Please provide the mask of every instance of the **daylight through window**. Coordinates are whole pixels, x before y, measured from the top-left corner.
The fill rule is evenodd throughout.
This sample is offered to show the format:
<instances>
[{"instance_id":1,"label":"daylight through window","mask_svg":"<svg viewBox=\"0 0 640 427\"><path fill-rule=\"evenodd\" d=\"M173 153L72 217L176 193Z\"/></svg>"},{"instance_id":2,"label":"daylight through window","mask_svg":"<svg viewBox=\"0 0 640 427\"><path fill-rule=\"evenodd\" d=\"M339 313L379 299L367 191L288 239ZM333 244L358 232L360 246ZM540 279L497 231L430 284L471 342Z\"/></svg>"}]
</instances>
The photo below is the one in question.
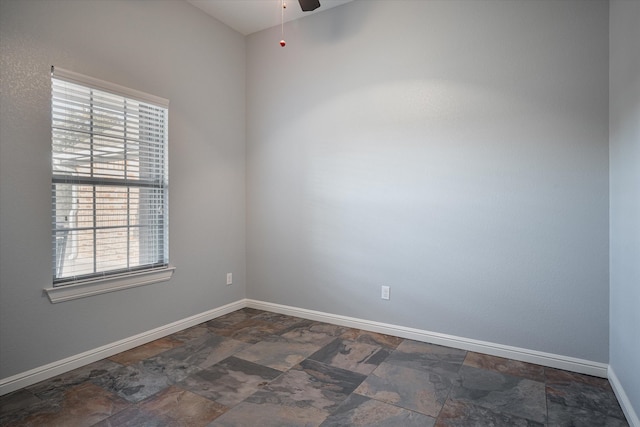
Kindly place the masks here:
<instances>
[{"instance_id":1,"label":"daylight through window","mask_svg":"<svg viewBox=\"0 0 640 427\"><path fill-rule=\"evenodd\" d=\"M99 277L168 266L168 172L167 155L168 133L168 101L156 97L64 70L52 68L52 208L53 282L55 286L73 283Z\"/></svg>"}]
</instances>

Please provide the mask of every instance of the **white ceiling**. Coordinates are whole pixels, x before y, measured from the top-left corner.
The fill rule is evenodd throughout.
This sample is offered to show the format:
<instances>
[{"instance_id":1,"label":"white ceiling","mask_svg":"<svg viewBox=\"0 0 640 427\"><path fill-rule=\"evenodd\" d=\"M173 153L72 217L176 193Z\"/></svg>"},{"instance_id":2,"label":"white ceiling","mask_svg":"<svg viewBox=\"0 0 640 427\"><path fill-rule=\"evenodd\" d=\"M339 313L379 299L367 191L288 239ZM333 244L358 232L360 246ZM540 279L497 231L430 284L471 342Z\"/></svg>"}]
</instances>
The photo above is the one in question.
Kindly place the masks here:
<instances>
[{"instance_id":1,"label":"white ceiling","mask_svg":"<svg viewBox=\"0 0 640 427\"><path fill-rule=\"evenodd\" d=\"M246 35L281 24L281 0L186 0L190 3L239 32ZM287 4L284 14L285 22L293 20L350 2L351 0L320 0L321 7L311 12L302 12L297 0L285 0Z\"/></svg>"}]
</instances>

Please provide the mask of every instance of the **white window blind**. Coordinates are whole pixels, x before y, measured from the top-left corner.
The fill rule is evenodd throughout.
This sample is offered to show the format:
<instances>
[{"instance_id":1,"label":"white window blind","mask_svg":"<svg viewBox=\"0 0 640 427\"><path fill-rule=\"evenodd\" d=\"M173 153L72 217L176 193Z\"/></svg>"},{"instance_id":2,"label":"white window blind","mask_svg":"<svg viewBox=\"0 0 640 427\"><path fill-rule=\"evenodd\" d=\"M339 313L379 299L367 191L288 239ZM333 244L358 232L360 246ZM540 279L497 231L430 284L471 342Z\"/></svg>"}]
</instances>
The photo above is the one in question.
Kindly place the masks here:
<instances>
[{"instance_id":1,"label":"white window blind","mask_svg":"<svg viewBox=\"0 0 640 427\"><path fill-rule=\"evenodd\" d=\"M168 266L168 101L154 96L57 68L52 68L52 206L53 282L55 287L104 276L124 274Z\"/></svg>"}]
</instances>

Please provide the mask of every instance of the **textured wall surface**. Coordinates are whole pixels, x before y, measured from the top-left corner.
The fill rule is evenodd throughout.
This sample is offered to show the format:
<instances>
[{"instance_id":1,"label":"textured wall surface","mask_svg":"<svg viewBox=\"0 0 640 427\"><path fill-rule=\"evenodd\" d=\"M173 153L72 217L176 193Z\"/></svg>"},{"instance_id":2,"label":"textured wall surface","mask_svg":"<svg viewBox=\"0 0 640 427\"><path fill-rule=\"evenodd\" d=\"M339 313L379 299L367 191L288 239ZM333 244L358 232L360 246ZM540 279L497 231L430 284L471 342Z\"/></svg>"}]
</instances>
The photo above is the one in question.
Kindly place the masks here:
<instances>
[{"instance_id":1,"label":"textured wall surface","mask_svg":"<svg viewBox=\"0 0 640 427\"><path fill-rule=\"evenodd\" d=\"M245 291L245 120L245 38L182 1L60 1L0 0L1 91L0 120L0 379L180 320L243 298ZM53 305L41 290L51 286L51 192L50 69L51 64L169 99L170 211L170 260L177 269L171 281ZM226 287L225 272L234 272L234 286Z\"/></svg>"},{"instance_id":2,"label":"textured wall surface","mask_svg":"<svg viewBox=\"0 0 640 427\"><path fill-rule=\"evenodd\" d=\"M481 1L358 1L284 25L287 48L281 48L279 27L247 37L247 293L250 298L602 362L608 361L609 278L608 248L608 3L604 1ZM391 285L391 301L380 300L380 285Z\"/></svg>"},{"instance_id":3,"label":"textured wall surface","mask_svg":"<svg viewBox=\"0 0 640 427\"><path fill-rule=\"evenodd\" d=\"M640 416L640 287L640 42L640 2L627 0L621 1L611 1L610 26L611 35L610 42L610 185L610 284L611 288L610 325L610 364L635 410L636 417Z\"/></svg>"}]
</instances>

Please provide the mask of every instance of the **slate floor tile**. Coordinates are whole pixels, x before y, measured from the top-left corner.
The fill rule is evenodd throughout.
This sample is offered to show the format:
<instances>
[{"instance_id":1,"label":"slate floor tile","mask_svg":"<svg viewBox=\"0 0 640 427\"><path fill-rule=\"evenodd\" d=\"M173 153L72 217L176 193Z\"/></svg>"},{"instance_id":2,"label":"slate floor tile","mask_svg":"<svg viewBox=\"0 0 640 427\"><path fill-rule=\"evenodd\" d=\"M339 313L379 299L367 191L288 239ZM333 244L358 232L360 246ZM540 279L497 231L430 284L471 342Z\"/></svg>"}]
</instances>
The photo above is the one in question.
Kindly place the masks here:
<instances>
[{"instance_id":1,"label":"slate floor tile","mask_svg":"<svg viewBox=\"0 0 640 427\"><path fill-rule=\"evenodd\" d=\"M389 335L383 334L367 331L359 331L355 338L357 342L380 346L391 350L395 350L405 339Z\"/></svg>"},{"instance_id":2,"label":"slate floor tile","mask_svg":"<svg viewBox=\"0 0 640 427\"><path fill-rule=\"evenodd\" d=\"M3 417L15 412L25 409L38 404L41 400L32 393L25 389L21 389L0 397L0 425L5 425L2 421Z\"/></svg>"},{"instance_id":3,"label":"slate floor tile","mask_svg":"<svg viewBox=\"0 0 640 427\"><path fill-rule=\"evenodd\" d=\"M339 406L364 380L366 376L361 374L307 359L283 374L260 391L249 397L246 401L258 404L273 403L282 404L286 406L311 407L330 412Z\"/></svg>"},{"instance_id":4,"label":"slate floor tile","mask_svg":"<svg viewBox=\"0 0 640 427\"><path fill-rule=\"evenodd\" d=\"M434 372L428 372L391 364L386 362L380 365L355 391L355 393L432 417L437 417L445 402L452 387L452 382L447 376Z\"/></svg>"},{"instance_id":5,"label":"slate floor tile","mask_svg":"<svg viewBox=\"0 0 640 427\"><path fill-rule=\"evenodd\" d=\"M172 385L185 379L186 377L202 370L202 368L195 366L183 361L159 355L154 357L143 360L139 364L145 371L167 377L167 378Z\"/></svg>"},{"instance_id":6,"label":"slate floor tile","mask_svg":"<svg viewBox=\"0 0 640 427\"><path fill-rule=\"evenodd\" d=\"M435 372L441 375L445 375L453 380L457 378L458 372L464 361L466 355L466 351L437 345L419 342L411 340L404 340L389 357L386 362L396 365L429 372Z\"/></svg>"},{"instance_id":7,"label":"slate floor tile","mask_svg":"<svg viewBox=\"0 0 640 427\"><path fill-rule=\"evenodd\" d=\"M128 404L125 400L89 382L70 387L50 401L47 406L37 405L28 411L21 414L20 418L7 419L1 424L5 426L21 426L25 427L58 426L72 427L91 426L127 408Z\"/></svg>"},{"instance_id":8,"label":"slate floor tile","mask_svg":"<svg viewBox=\"0 0 640 427\"><path fill-rule=\"evenodd\" d=\"M472 352L468 352L464 361L464 365L493 371L519 377L526 378L536 381L544 382L546 380L545 373L545 369L543 366L504 358L488 355Z\"/></svg>"},{"instance_id":9,"label":"slate floor tile","mask_svg":"<svg viewBox=\"0 0 640 427\"><path fill-rule=\"evenodd\" d=\"M59 404L51 398L44 400L37 397L32 393L25 389L21 389L0 397L0 426L17 425L19 421L24 419L30 415L45 411L50 411L52 407L56 408Z\"/></svg>"},{"instance_id":10,"label":"slate floor tile","mask_svg":"<svg viewBox=\"0 0 640 427\"><path fill-rule=\"evenodd\" d=\"M357 373L326 365L322 363L310 360L306 360L282 375L210 424L217 427L226 426L234 426L241 427L254 425L280 427L318 426L332 411L339 406L360 383L364 380L365 376Z\"/></svg>"},{"instance_id":11,"label":"slate floor tile","mask_svg":"<svg viewBox=\"0 0 640 427\"><path fill-rule=\"evenodd\" d=\"M439 415L436 427L476 427L480 426L503 427L544 427L544 424L530 420L499 412L495 412L489 409L466 402L448 399Z\"/></svg>"},{"instance_id":12,"label":"slate floor tile","mask_svg":"<svg viewBox=\"0 0 640 427\"><path fill-rule=\"evenodd\" d=\"M91 379L91 382L116 394L130 402L139 402L160 391L170 386L171 382L167 376L159 373L146 371L141 364L129 366L124 366L118 369L111 371L104 375L96 378Z\"/></svg>"},{"instance_id":13,"label":"slate floor tile","mask_svg":"<svg viewBox=\"0 0 640 427\"><path fill-rule=\"evenodd\" d=\"M188 377L178 384L180 387L229 407L236 405L280 375L280 371L244 360L232 356L210 367Z\"/></svg>"},{"instance_id":14,"label":"slate floor tile","mask_svg":"<svg viewBox=\"0 0 640 427\"><path fill-rule=\"evenodd\" d=\"M297 317L262 311L257 311L251 314L234 312L206 323L209 330L215 334L233 338L242 341L254 344L260 341L271 339L292 330L297 326L306 324L309 321Z\"/></svg>"},{"instance_id":15,"label":"slate floor tile","mask_svg":"<svg viewBox=\"0 0 640 427\"><path fill-rule=\"evenodd\" d=\"M231 338L248 343L254 344L261 341L277 336L285 332L288 327L286 324L283 324L250 318L237 324L225 325L209 324L208 329L215 334Z\"/></svg>"},{"instance_id":16,"label":"slate floor tile","mask_svg":"<svg viewBox=\"0 0 640 427\"><path fill-rule=\"evenodd\" d=\"M207 322L204 325L211 328L224 328L241 323L255 316L266 312L265 311L248 308L244 308L239 310L232 312L214 319Z\"/></svg>"},{"instance_id":17,"label":"slate floor tile","mask_svg":"<svg viewBox=\"0 0 640 427\"><path fill-rule=\"evenodd\" d=\"M248 343L241 341L221 336L211 334L207 334L187 342L183 345L167 351L160 355L164 358L174 359L201 368L207 368L243 349L250 346Z\"/></svg>"},{"instance_id":18,"label":"slate floor tile","mask_svg":"<svg viewBox=\"0 0 640 427\"><path fill-rule=\"evenodd\" d=\"M280 341L262 341L244 349L233 356L276 369L281 371L285 371L297 364L319 349L321 345L310 343L303 343L287 342L285 339Z\"/></svg>"},{"instance_id":19,"label":"slate floor tile","mask_svg":"<svg viewBox=\"0 0 640 427\"><path fill-rule=\"evenodd\" d=\"M214 420L208 427L246 427L250 426L271 427L316 427L328 416L328 412L312 407L304 407L276 404L278 403L257 403L246 401L236 406L229 411Z\"/></svg>"},{"instance_id":20,"label":"slate floor tile","mask_svg":"<svg viewBox=\"0 0 640 427\"><path fill-rule=\"evenodd\" d=\"M553 426L586 426L590 425L607 426L628 426L627 422L612 390L600 382L597 377L587 382L565 382L547 383L546 392L549 422Z\"/></svg>"},{"instance_id":21,"label":"slate floor tile","mask_svg":"<svg viewBox=\"0 0 640 427\"><path fill-rule=\"evenodd\" d=\"M143 411L136 406L132 406L120 412L119 412L91 427L173 427L170 420L159 419Z\"/></svg>"},{"instance_id":22,"label":"slate floor tile","mask_svg":"<svg viewBox=\"0 0 640 427\"><path fill-rule=\"evenodd\" d=\"M381 363L388 357L391 351L389 349L378 346L350 340L344 340L339 338L334 340L310 356L310 359L363 374L369 374Z\"/></svg>"},{"instance_id":23,"label":"slate floor tile","mask_svg":"<svg viewBox=\"0 0 640 427\"><path fill-rule=\"evenodd\" d=\"M206 327L206 323L197 325L171 335L173 338L184 343L201 337L210 333L210 329Z\"/></svg>"},{"instance_id":24,"label":"slate floor tile","mask_svg":"<svg viewBox=\"0 0 640 427\"><path fill-rule=\"evenodd\" d=\"M122 368L122 365L118 364L107 359L104 359L73 370L44 381L35 384L26 388L31 392L42 399L47 399L52 398L69 388L83 383L87 381L91 381L106 375L111 372Z\"/></svg>"},{"instance_id":25,"label":"slate floor tile","mask_svg":"<svg viewBox=\"0 0 640 427\"><path fill-rule=\"evenodd\" d=\"M601 412L578 408L559 405L550 400L548 418L549 422L548 426L561 427L591 427L595 426L602 427L628 427L629 425L626 420L609 416Z\"/></svg>"},{"instance_id":26,"label":"slate floor tile","mask_svg":"<svg viewBox=\"0 0 640 427\"><path fill-rule=\"evenodd\" d=\"M278 337L279 340L286 340L287 342L316 344L321 347L331 342L336 338L343 336L350 328L318 322L310 321L306 321L297 324Z\"/></svg>"},{"instance_id":27,"label":"slate floor tile","mask_svg":"<svg viewBox=\"0 0 640 427\"><path fill-rule=\"evenodd\" d=\"M454 385L450 398L464 401L498 412L509 414L541 423L545 423L547 411L545 396L545 387L544 383L487 370L463 365L459 373L459 385Z\"/></svg>"},{"instance_id":28,"label":"slate floor tile","mask_svg":"<svg viewBox=\"0 0 640 427\"><path fill-rule=\"evenodd\" d=\"M321 424L321 427L394 427L400 426L405 427L434 427L435 419L422 414L391 405L356 394L351 394L336 411Z\"/></svg>"},{"instance_id":29,"label":"slate floor tile","mask_svg":"<svg viewBox=\"0 0 640 427\"><path fill-rule=\"evenodd\" d=\"M175 386L172 386L144 401L139 406L143 411L157 419L163 420L175 427L202 427L207 425L213 420L228 410L228 408L220 404Z\"/></svg>"},{"instance_id":30,"label":"slate floor tile","mask_svg":"<svg viewBox=\"0 0 640 427\"><path fill-rule=\"evenodd\" d=\"M573 383L578 383L587 385L609 391L612 391L609 381L606 379L578 373L572 372L551 368L545 368L546 385L569 385Z\"/></svg>"},{"instance_id":31,"label":"slate floor tile","mask_svg":"<svg viewBox=\"0 0 640 427\"><path fill-rule=\"evenodd\" d=\"M286 329L291 328L299 324L309 322L306 320L298 317L281 314L277 313L269 312L264 312L252 317L253 320L269 322L270 323L276 324L282 327L282 329Z\"/></svg>"}]
</instances>

